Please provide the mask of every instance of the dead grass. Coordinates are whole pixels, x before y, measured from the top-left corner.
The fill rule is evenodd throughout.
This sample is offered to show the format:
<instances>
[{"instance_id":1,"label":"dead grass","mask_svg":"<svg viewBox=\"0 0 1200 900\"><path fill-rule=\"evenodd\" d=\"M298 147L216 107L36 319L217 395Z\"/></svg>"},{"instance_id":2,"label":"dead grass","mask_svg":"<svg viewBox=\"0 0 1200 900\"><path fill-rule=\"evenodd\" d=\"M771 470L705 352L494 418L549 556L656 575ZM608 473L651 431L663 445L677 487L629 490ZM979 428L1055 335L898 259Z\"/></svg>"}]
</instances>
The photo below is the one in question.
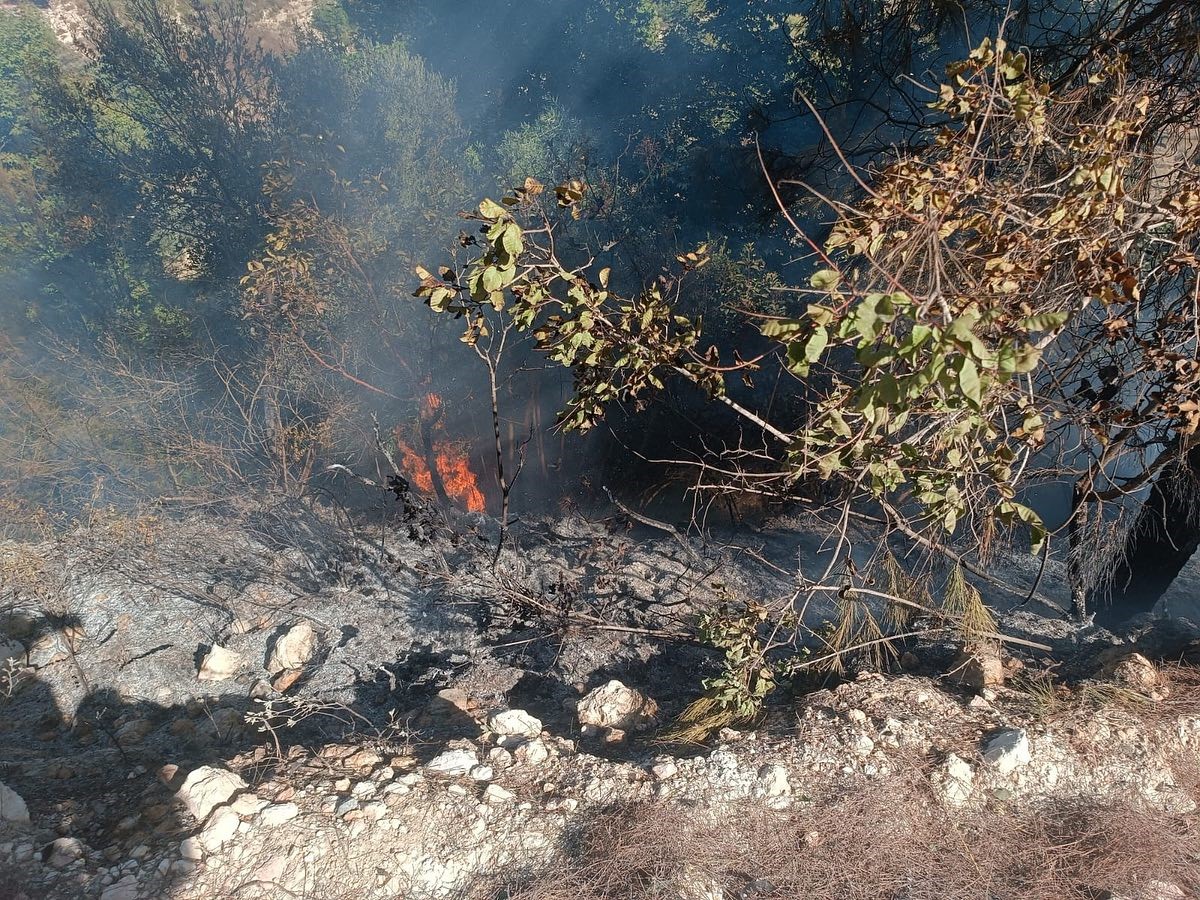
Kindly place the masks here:
<instances>
[{"instance_id":1,"label":"dead grass","mask_svg":"<svg viewBox=\"0 0 1200 900\"><path fill-rule=\"evenodd\" d=\"M1023 813L992 811L972 816L950 815L929 803L915 784L910 791L886 793L881 787L835 802L781 815L749 806L716 817L663 806L619 809L583 827L567 860L550 874L510 888L506 896L515 900L714 900L719 897L800 898L807 900L1072 900L1093 900L1110 895L1137 897L1154 881L1171 882L1192 893L1200 887L1200 831L1195 817L1176 817L1135 806L1051 806Z\"/></svg>"}]
</instances>

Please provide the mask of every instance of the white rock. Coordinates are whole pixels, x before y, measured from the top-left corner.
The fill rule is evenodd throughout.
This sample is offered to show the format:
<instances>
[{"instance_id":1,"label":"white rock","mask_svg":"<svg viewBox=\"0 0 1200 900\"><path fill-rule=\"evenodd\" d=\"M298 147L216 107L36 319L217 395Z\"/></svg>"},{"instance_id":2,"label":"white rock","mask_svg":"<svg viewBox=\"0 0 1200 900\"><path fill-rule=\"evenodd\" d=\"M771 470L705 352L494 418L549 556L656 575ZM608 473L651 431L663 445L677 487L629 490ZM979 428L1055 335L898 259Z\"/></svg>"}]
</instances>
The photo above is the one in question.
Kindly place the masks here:
<instances>
[{"instance_id":1,"label":"white rock","mask_svg":"<svg viewBox=\"0 0 1200 900\"><path fill-rule=\"evenodd\" d=\"M654 777L660 781L664 781L674 777L678 772L678 766L675 760L667 759L656 763L651 767L651 771Z\"/></svg>"},{"instance_id":2,"label":"white rock","mask_svg":"<svg viewBox=\"0 0 1200 900\"><path fill-rule=\"evenodd\" d=\"M207 853L215 853L236 835L240 824L240 817L230 807L221 807L213 813L198 837L200 844Z\"/></svg>"},{"instance_id":3,"label":"white rock","mask_svg":"<svg viewBox=\"0 0 1200 900\"><path fill-rule=\"evenodd\" d=\"M479 762L476 754L473 750L465 749L452 749L443 752L429 762L426 766L426 770L439 774L451 776L467 775Z\"/></svg>"},{"instance_id":4,"label":"white rock","mask_svg":"<svg viewBox=\"0 0 1200 900\"><path fill-rule=\"evenodd\" d=\"M983 755L983 760L1002 774L1009 774L1030 762L1032 758L1028 736L1025 729L1003 729L988 740Z\"/></svg>"},{"instance_id":5,"label":"white rock","mask_svg":"<svg viewBox=\"0 0 1200 900\"><path fill-rule=\"evenodd\" d=\"M515 758L519 761L531 766L536 766L541 764L549 758L550 752L545 742L540 739L531 740L519 746L515 752Z\"/></svg>"},{"instance_id":6,"label":"white rock","mask_svg":"<svg viewBox=\"0 0 1200 900\"><path fill-rule=\"evenodd\" d=\"M198 673L198 679L202 681L217 681L229 679L238 673L245 664L245 659L240 654L219 645L214 644L203 658Z\"/></svg>"},{"instance_id":7,"label":"white rock","mask_svg":"<svg viewBox=\"0 0 1200 900\"><path fill-rule=\"evenodd\" d=\"M298 816L300 811L297 804L290 802L268 805L258 814L258 820L261 825L269 827L276 827L292 820Z\"/></svg>"},{"instance_id":8,"label":"white rock","mask_svg":"<svg viewBox=\"0 0 1200 900\"><path fill-rule=\"evenodd\" d=\"M316 648L316 633L309 622L302 622L293 626L283 635L276 640L268 659L268 672L273 675L286 670L303 668L312 658Z\"/></svg>"},{"instance_id":9,"label":"white rock","mask_svg":"<svg viewBox=\"0 0 1200 900\"><path fill-rule=\"evenodd\" d=\"M492 780L494 776L494 771L492 767L488 765L477 765L470 770L470 776L473 780L481 782L487 782Z\"/></svg>"},{"instance_id":10,"label":"white rock","mask_svg":"<svg viewBox=\"0 0 1200 900\"><path fill-rule=\"evenodd\" d=\"M540 736L544 725L539 719L520 709L511 709L492 715L488 721L488 728L495 734L505 736L513 736L527 738L536 738Z\"/></svg>"},{"instance_id":11,"label":"white rock","mask_svg":"<svg viewBox=\"0 0 1200 900\"><path fill-rule=\"evenodd\" d=\"M577 715L581 725L622 730L643 728L652 723L657 712L657 705L654 700L616 680L611 680L605 685L591 691L578 702Z\"/></svg>"},{"instance_id":12,"label":"white rock","mask_svg":"<svg viewBox=\"0 0 1200 900\"><path fill-rule=\"evenodd\" d=\"M941 770L931 776L935 792L945 806L955 808L964 806L968 804L974 792L974 771L966 761L954 754L950 754Z\"/></svg>"},{"instance_id":13,"label":"white rock","mask_svg":"<svg viewBox=\"0 0 1200 900\"><path fill-rule=\"evenodd\" d=\"M183 859L193 861L197 861L203 858L203 849L197 837L193 836L185 839L180 845L180 854Z\"/></svg>"},{"instance_id":14,"label":"white rock","mask_svg":"<svg viewBox=\"0 0 1200 900\"><path fill-rule=\"evenodd\" d=\"M792 791L789 780L789 771L781 765L767 765L760 770L759 777L766 797L782 797L789 796Z\"/></svg>"},{"instance_id":15,"label":"white rock","mask_svg":"<svg viewBox=\"0 0 1200 900\"><path fill-rule=\"evenodd\" d=\"M100 900L137 900L139 892L139 886L136 874L124 875L118 882L104 889L100 895Z\"/></svg>"},{"instance_id":16,"label":"white rock","mask_svg":"<svg viewBox=\"0 0 1200 900\"><path fill-rule=\"evenodd\" d=\"M64 868L84 856L85 850L83 844L75 837L60 837L51 843L45 856L46 863L55 868Z\"/></svg>"},{"instance_id":17,"label":"white rock","mask_svg":"<svg viewBox=\"0 0 1200 900\"><path fill-rule=\"evenodd\" d=\"M29 812L25 801L12 789L0 782L0 820L20 824L30 824Z\"/></svg>"},{"instance_id":18,"label":"white rock","mask_svg":"<svg viewBox=\"0 0 1200 900\"><path fill-rule=\"evenodd\" d=\"M209 766L203 766L191 771L179 790L178 797L196 819L202 822L206 820L214 808L228 803L239 793L248 789L247 783L234 773L227 770Z\"/></svg>"},{"instance_id":19,"label":"white rock","mask_svg":"<svg viewBox=\"0 0 1200 900\"><path fill-rule=\"evenodd\" d=\"M515 795L511 792L497 784L490 784L484 792L484 797L488 800L494 802L507 802L514 799Z\"/></svg>"}]
</instances>

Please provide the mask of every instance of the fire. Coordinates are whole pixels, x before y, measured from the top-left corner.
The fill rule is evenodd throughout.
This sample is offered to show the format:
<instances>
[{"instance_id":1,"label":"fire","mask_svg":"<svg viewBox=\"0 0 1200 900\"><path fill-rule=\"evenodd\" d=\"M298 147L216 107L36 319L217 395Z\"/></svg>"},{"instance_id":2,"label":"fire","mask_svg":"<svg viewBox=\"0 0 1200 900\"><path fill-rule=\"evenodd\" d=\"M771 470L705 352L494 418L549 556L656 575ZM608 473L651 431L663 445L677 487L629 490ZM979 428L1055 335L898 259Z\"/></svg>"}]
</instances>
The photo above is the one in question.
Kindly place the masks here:
<instances>
[{"instance_id":1,"label":"fire","mask_svg":"<svg viewBox=\"0 0 1200 900\"><path fill-rule=\"evenodd\" d=\"M486 500L461 443L439 437L432 441L433 461L447 496L474 512L485 512ZM427 455L417 451L403 438L402 429L399 425L394 431L400 455L399 463L410 483L418 490L425 493L435 493L434 478L429 466ZM442 411L442 400L436 393L429 393L422 399L420 411L422 428L437 430Z\"/></svg>"}]
</instances>

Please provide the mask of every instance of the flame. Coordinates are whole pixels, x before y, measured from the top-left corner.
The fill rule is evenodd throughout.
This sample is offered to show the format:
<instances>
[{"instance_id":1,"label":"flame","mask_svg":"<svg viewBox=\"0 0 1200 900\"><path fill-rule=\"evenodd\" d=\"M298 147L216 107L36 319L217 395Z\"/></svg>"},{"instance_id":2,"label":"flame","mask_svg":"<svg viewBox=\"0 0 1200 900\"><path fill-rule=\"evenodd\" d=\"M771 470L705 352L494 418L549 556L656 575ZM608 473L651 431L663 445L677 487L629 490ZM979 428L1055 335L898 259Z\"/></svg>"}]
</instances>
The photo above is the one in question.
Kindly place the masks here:
<instances>
[{"instance_id":1,"label":"flame","mask_svg":"<svg viewBox=\"0 0 1200 900\"><path fill-rule=\"evenodd\" d=\"M435 464L448 496L472 512L483 512L486 508L486 500L461 443L437 437L433 442L433 453ZM403 437L401 426L396 426L395 435L400 456L399 464L412 485L423 493L434 493L433 479L425 455L416 451ZM437 428L442 401L436 393L429 393L422 399L420 414L425 427Z\"/></svg>"}]
</instances>

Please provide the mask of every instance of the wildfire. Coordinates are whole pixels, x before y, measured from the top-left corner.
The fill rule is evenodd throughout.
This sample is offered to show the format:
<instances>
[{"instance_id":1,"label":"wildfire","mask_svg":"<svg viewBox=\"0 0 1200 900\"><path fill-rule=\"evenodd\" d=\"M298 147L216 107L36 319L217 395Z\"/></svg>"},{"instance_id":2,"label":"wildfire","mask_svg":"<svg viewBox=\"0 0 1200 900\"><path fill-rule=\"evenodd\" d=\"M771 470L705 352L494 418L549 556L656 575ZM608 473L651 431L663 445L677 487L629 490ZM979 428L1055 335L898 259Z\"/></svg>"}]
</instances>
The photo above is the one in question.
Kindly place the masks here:
<instances>
[{"instance_id":1,"label":"wildfire","mask_svg":"<svg viewBox=\"0 0 1200 900\"><path fill-rule=\"evenodd\" d=\"M447 496L474 512L485 512L486 500L461 443L437 436L432 442L433 463ZM400 426L394 431L400 455L400 465L412 485L423 493L435 493L434 475L429 466L428 455L417 451L405 439ZM420 413L422 428L437 430L442 411L442 400L436 393L430 393L422 400Z\"/></svg>"}]
</instances>

